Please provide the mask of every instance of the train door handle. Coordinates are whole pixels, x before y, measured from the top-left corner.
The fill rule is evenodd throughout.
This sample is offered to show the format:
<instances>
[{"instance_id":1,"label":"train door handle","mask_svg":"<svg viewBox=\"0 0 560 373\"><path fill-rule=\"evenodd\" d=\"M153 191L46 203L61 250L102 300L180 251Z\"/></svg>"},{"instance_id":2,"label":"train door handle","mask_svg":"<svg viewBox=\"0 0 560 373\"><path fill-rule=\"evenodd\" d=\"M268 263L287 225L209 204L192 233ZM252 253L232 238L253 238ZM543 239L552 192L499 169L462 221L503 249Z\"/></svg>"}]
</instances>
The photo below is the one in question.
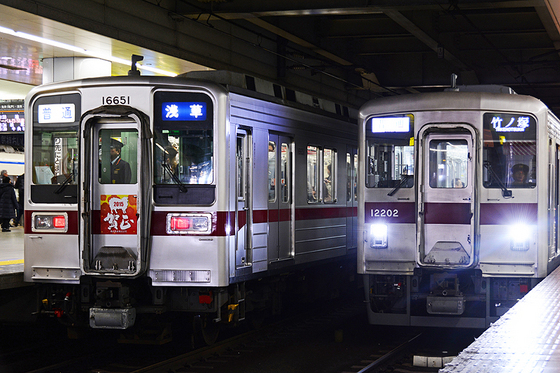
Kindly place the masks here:
<instances>
[{"instance_id":1,"label":"train door handle","mask_svg":"<svg viewBox=\"0 0 560 373\"><path fill-rule=\"evenodd\" d=\"M42 236L34 235L28 237L31 239L42 239Z\"/></svg>"}]
</instances>

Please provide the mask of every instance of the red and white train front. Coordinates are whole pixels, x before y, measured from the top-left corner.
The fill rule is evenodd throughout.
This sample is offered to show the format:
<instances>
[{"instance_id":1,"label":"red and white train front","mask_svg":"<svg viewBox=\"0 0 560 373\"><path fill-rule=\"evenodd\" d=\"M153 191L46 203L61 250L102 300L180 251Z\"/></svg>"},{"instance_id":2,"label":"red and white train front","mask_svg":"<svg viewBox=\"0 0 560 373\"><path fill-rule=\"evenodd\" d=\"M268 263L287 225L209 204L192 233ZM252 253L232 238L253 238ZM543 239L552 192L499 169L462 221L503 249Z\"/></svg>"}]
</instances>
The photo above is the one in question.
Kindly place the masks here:
<instances>
[{"instance_id":1,"label":"red and white train front","mask_svg":"<svg viewBox=\"0 0 560 373\"><path fill-rule=\"evenodd\" d=\"M86 306L90 326L97 328L126 328L135 324L137 309L134 304L152 305L153 311L169 303L164 290L157 285L218 287L229 285L229 275L225 269L224 248L233 241L226 231L230 220L229 191L230 185L214 181L226 174L229 167L224 161L218 168L217 156L228 159L229 140L226 119L226 92L217 85L191 86L180 80L124 77L120 78L90 80L44 86L31 92L28 98L26 113L30 123L26 141L29 149L26 164L28 198L25 207L25 281L52 283L52 289L45 293L45 308L61 316L76 315L76 304ZM205 310L217 307L209 292L192 291L197 303L190 308ZM224 144L223 149L216 149L215 143Z\"/></svg>"},{"instance_id":2,"label":"red and white train front","mask_svg":"<svg viewBox=\"0 0 560 373\"><path fill-rule=\"evenodd\" d=\"M370 322L376 324L463 327L486 327L506 311L558 263L558 213L558 121L541 102L531 97L512 94L480 92L444 92L379 99L364 105L361 111L363 125L360 133L359 230L364 234L358 245L358 271L364 275Z\"/></svg>"}]
</instances>

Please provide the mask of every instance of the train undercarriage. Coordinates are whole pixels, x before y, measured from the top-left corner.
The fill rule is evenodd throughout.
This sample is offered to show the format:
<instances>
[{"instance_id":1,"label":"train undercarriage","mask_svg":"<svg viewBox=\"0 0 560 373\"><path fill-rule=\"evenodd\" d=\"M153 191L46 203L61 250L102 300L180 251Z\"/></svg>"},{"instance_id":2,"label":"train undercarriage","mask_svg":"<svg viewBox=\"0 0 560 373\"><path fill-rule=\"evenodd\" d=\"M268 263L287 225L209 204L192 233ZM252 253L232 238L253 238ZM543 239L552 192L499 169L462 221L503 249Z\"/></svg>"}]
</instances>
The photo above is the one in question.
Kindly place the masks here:
<instances>
[{"instance_id":1,"label":"train undercarriage","mask_svg":"<svg viewBox=\"0 0 560 373\"><path fill-rule=\"evenodd\" d=\"M212 344L216 339L220 330L226 327L234 327L247 320L253 326L260 325L265 318L279 315L306 307L321 300L330 300L357 289L355 278L355 265L343 265L333 262L322 266L234 283L227 287L172 287L152 286L148 278L132 280L113 280L84 277L79 285L44 284L38 287L39 295L38 314L55 318L68 327L70 337L76 337L76 330L110 329L119 330L119 338L140 343L141 335L154 334L153 329L159 327L168 337L156 336L155 343L164 343L170 340L170 331L178 324L182 326L188 325L194 337L206 344Z\"/></svg>"},{"instance_id":2,"label":"train undercarriage","mask_svg":"<svg viewBox=\"0 0 560 373\"><path fill-rule=\"evenodd\" d=\"M488 322L492 322L504 314L536 284L536 280L516 277L492 278L483 277L480 270L445 271L433 271L417 269L412 276L400 275L368 275L364 277L364 285L369 302L368 313L370 320L373 324L393 324L425 326L443 326L486 327Z\"/></svg>"}]
</instances>

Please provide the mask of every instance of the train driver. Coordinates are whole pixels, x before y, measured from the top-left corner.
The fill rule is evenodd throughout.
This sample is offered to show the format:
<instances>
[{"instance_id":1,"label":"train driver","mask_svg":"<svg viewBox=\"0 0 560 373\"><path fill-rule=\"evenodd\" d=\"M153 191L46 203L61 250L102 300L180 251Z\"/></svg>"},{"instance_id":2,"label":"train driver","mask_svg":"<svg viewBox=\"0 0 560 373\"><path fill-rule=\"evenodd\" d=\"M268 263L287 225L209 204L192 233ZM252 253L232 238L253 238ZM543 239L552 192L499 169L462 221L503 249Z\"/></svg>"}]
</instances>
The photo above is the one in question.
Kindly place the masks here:
<instances>
[{"instance_id":1,"label":"train driver","mask_svg":"<svg viewBox=\"0 0 560 373\"><path fill-rule=\"evenodd\" d=\"M523 164L515 164L512 168L512 175L513 181L512 185L522 185L526 183L528 174L529 168L527 165Z\"/></svg>"},{"instance_id":2,"label":"train driver","mask_svg":"<svg viewBox=\"0 0 560 373\"><path fill-rule=\"evenodd\" d=\"M125 161L121 158L121 151L124 144L121 142L111 137L110 153L111 163L111 183L116 184L129 184L131 181L131 169L129 163Z\"/></svg>"}]
</instances>

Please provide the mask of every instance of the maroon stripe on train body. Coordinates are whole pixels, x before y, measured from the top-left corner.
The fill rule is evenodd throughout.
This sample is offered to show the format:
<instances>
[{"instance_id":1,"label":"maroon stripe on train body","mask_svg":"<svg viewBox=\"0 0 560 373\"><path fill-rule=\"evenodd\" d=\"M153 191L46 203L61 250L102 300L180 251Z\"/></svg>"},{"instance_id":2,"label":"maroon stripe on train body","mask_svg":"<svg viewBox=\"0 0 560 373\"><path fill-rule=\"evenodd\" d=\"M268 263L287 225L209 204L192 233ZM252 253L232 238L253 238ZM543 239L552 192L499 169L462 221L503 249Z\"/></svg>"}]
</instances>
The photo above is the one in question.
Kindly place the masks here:
<instances>
[{"instance_id":1,"label":"maroon stripe on train body","mask_svg":"<svg viewBox=\"0 0 560 373\"><path fill-rule=\"evenodd\" d=\"M67 232L63 233L54 231L41 231L40 234L61 234L78 235L78 211L47 211L43 210L35 211L29 211L25 210L24 213L24 234L36 234L40 232L32 232L32 215L34 212L39 213L66 213L68 217L68 227Z\"/></svg>"},{"instance_id":2,"label":"maroon stripe on train body","mask_svg":"<svg viewBox=\"0 0 560 373\"><path fill-rule=\"evenodd\" d=\"M238 214L238 218L239 228L245 227L247 218L246 220L247 215L246 211L239 211Z\"/></svg>"},{"instance_id":3,"label":"maroon stripe on train body","mask_svg":"<svg viewBox=\"0 0 560 373\"><path fill-rule=\"evenodd\" d=\"M414 202L365 202L365 224L378 223L389 223L412 224L416 223L416 210Z\"/></svg>"},{"instance_id":4,"label":"maroon stripe on train body","mask_svg":"<svg viewBox=\"0 0 560 373\"><path fill-rule=\"evenodd\" d=\"M316 208L296 209L296 220L305 220L335 218L356 216L357 212L357 208L353 207L348 208L344 206L335 208ZM210 236L225 236L234 234L235 224L235 212L218 212L212 213L213 219L212 224L213 230ZM261 223L285 221L290 221L290 209L273 209L269 210L253 210L253 224ZM167 235L166 230L166 218L168 213L179 213L168 211L152 212L151 234L156 236ZM239 212L240 228L246 224L246 212ZM194 210L187 213L199 213Z\"/></svg>"},{"instance_id":5,"label":"maroon stripe on train body","mask_svg":"<svg viewBox=\"0 0 560 373\"><path fill-rule=\"evenodd\" d=\"M470 225L472 220L470 203L424 203L424 223L427 224Z\"/></svg>"},{"instance_id":6,"label":"maroon stripe on train body","mask_svg":"<svg viewBox=\"0 0 560 373\"><path fill-rule=\"evenodd\" d=\"M519 223L532 224L537 224L538 216L538 205L534 203L481 203L480 208L480 225L506 225Z\"/></svg>"}]
</instances>

